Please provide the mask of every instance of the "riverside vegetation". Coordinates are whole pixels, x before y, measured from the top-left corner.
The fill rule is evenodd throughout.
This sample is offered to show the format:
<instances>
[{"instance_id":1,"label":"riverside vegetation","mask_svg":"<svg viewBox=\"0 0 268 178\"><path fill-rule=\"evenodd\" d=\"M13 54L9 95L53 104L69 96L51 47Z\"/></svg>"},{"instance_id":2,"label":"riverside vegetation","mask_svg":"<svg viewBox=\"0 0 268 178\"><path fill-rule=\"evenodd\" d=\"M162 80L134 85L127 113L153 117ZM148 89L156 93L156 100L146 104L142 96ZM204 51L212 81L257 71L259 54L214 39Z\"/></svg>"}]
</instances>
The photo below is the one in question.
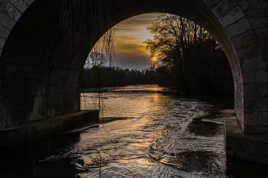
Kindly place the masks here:
<instances>
[{"instance_id":1,"label":"riverside vegetation","mask_svg":"<svg viewBox=\"0 0 268 178\"><path fill-rule=\"evenodd\" d=\"M176 89L178 94L185 96L225 96L233 97L233 83L232 74L226 56L219 45L205 28L188 19L173 15L164 15L157 18L148 29L153 33L153 39L149 39L144 42L153 55L151 56L159 60L153 62L150 68L142 71L138 70L124 69L108 66L103 66L106 52L110 64L111 56L109 52L111 49L111 40L112 32L107 33L105 39L104 46L102 50L93 49L87 62L91 64L91 68L85 68L82 72L80 85L82 89L102 87L113 86L120 86L142 84L156 84Z\"/></svg>"}]
</instances>

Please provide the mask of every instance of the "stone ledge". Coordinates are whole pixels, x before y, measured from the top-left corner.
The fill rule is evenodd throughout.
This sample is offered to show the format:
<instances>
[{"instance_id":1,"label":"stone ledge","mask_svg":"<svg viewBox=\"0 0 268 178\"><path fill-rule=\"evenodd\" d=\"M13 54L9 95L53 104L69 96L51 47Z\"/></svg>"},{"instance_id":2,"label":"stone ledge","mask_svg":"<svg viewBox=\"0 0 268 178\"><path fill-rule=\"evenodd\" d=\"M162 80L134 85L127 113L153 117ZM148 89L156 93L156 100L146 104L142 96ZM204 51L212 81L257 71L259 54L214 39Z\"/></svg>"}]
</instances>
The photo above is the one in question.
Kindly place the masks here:
<instances>
[{"instance_id":1,"label":"stone ledge","mask_svg":"<svg viewBox=\"0 0 268 178\"><path fill-rule=\"evenodd\" d=\"M268 164L268 136L266 135L243 135L241 130L238 124L237 119L236 117L226 117L225 120L226 145L227 161L229 160L227 159L236 159L243 160L260 164Z\"/></svg>"},{"instance_id":2,"label":"stone ledge","mask_svg":"<svg viewBox=\"0 0 268 178\"><path fill-rule=\"evenodd\" d=\"M51 135L53 135L64 132L84 127L90 124L97 123L99 120L99 111L95 110L89 111L83 111L75 113L68 114L44 120L38 120L23 124L21 126L5 129L0 129L0 147L13 147L22 144L26 144L34 140Z\"/></svg>"}]
</instances>

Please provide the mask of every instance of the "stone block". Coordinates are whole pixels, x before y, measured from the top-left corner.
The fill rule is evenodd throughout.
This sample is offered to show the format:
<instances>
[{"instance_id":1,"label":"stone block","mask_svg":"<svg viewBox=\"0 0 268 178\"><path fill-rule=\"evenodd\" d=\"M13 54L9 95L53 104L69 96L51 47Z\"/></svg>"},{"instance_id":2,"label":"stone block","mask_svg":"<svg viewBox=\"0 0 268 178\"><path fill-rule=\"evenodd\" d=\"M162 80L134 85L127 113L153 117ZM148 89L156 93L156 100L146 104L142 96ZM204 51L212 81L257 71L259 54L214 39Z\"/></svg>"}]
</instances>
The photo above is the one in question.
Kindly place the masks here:
<instances>
[{"instance_id":1,"label":"stone block","mask_svg":"<svg viewBox=\"0 0 268 178\"><path fill-rule=\"evenodd\" d=\"M266 15L267 9L268 7L265 7L265 4L264 7L256 7L256 5L257 3L253 5L251 3L251 8L248 9L248 11L246 11L247 16L251 18L252 17L265 17Z\"/></svg>"},{"instance_id":2,"label":"stone block","mask_svg":"<svg viewBox=\"0 0 268 178\"><path fill-rule=\"evenodd\" d=\"M261 82L263 83L250 82L252 83L245 83L244 92L244 97L246 101L253 100L251 99L257 98L257 99L259 101L260 104L263 100L263 98L268 97L268 84L266 83ZM262 98L260 99L258 99L258 98ZM264 105L265 107L267 106L265 105ZM246 103L245 104L246 106Z\"/></svg>"},{"instance_id":3,"label":"stone block","mask_svg":"<svg viewBox=\"0 0 268 178\"><path fill-rule=\"evenodd\" d=\"M255 58L253 58L246 60L243 61L243 64L241 69L243 73L248 72L257 72L259 70L265 70L265 66L266 66L264 62L263 61L261 56Z\"/></svg>"},{"instance_id":4,"label":"stone block","mask_svg":"<svg viewBox=\"0 0 268 178\"><path fill-rule=\"evenodd\" d=\"M6 7L7 12L10 17L15 21L19 21L18 20L21 16L21 12L19 11L18 10L13 4L9 3L8 3Z\"/></svg>"},{"instance_id":5,"label":"stone block","mask_svg":"<svg viewBox=\"0 0 268 178\"><path fill-rule=\"evenodd\" d=\"M10 4L11 3L22 13L27 9L28 5L22 0L10 0Z\"/></svg>"},{"instance_id":6,"label":"stone block","mask_svg":"<svg viewBox=\"0 0 268 178\"><path fill-rule=\"evenodd\" d=\"M10 1L8 0L0 0L0 11L5 8L6 4Z\"/></svg>"},{"instance_id":7,"label":"stone block","mask_svg":"<svg viewBox=\"0 0 268 178\"><path fill-rule=\"evenodd\" d=\"M244 84L245 84L257 83L263 86L260 87L265 87L267 82L268 74L266 71L262 70L256 69L256 71L252 72L253 71L249 72L244 72L243 76L244 80Z\"/></svg>"},{"instance_id":8,"label":"stone block","mask_svg":"<svg viewBox=\"0 0 268 178\"><path fill-rule=\"evenodd\" d=\"M236 7L234 8L227 13L224 17L220 18L220 21L223 26L226 27L229 25L234 23L243 17L244 17L244 13L242 11L239 7Z\"/></svg>"},{"instance_id":9,"label":"stone block","mask_svg":"<svg viewBox=\"0 0 268 178\"><path fill-rule=\"evenodd\" d=\"M10 30L6 29L8 28L2 27L0 25L0 38L7 38L9 34Z\"/></svg>"},{"instance_id":10,"label":"stone block","mask_svg":"<svg viewBox=\"0 0 268 178\"><path fill-rule=\"evenodd\" d=\"M244 72L243 75L244 83L246 84L255 83L256 81L256 73L255 72L247 71L249 72Z\"/></svg>"},{"instance_id":11,"label":"stone block","mask_svg":"<svg viewBox=\"0 0 268 178\"><path fill-rule=\"evenodd\" d=\"M9 16L8 17L7 13L5 13L2 11L0 11L0 19L1 19L0 23L0 27L3 28L3 27L9 30L13 30L12 29L16 22Z\"/></svg>"},{"instance_id":12,"label":"stone block","mask_svg":"<svg viewBox=\"0 0 268 178\"><path fill-rule=\"evenodd\" d=\"M247 48L244 48L236 49L237 54L242 64L246 61L249 60L253 60L251 59L257 58L255 57L259 55L259 53L258 46L254 43L250 43L252 44L247 45Z\"/></svg>"},{"instance_id":13,"label":"stone block","mask_svg":"<svg viewBox=\"0 0 268 178\"><path fill-rule=\"evenodd\" d=\"M261 113L263 114L261 115L257 115L259 116L255 118L261 120L263 119L261 118L267 118L267 117L263 115L265 112L267 115L268 111L268 107L267 109L268 101L268 97L266 96L261 96L257 86L255 93L258 93L254 95L256 96L248 96L250 97L245 96L245 101L248 103L245 103L245 111L248 113Z\"/></svg>"},{"instance_id":14,"label":"stone block","mask_svg":"<svg viewBox=\"0 0 268 178\"><path fill-rule=\"evenodd\" d=\"M212 11L216 17L218 17L220 19L226 15L234 6L233 2L228 0L225 0L221 1L221 2L217 4L217 6L212 9Z\"/></svg>"},{"instance_id":15,"label":"stone block","mask_svg":"<svg viewBox=\"0 0 268 178\"><path fill-rule=\"evenodd\" d=\"M248 1L246 0L240 0L238 3L239 7L243 10L246 11L249 7Z\"/></svg>"},{"instance_id":16,"label":"stone block","mask_svg":"<svg viewBox=\"0 0 268 178\"><path fill-rule=\"evenodd\" d=\"M251 17L253 18L248 18L251 25L255 31L256 31L259 38L260 39L262 39L265 33L266 35L267 33L268 21L268 17Z\"/></svg>"},{"instance_id":17,"label":"stone block","mask_svg":"<svg viewBox=\"0 0 268 178\"><path fill-rule=\"evenodd\" d=\"M241 19L235 23L231 25L226 28L225 29L227 34L230 39L234 38L236 36L244 33L248 31L250 31L250 29L251 29L247 19L245 18L243 18Z\"/></svg>"},{"instance_id":18,"label":"stone block","mask_svg":"<svg viewBox=\"0 0 268 178\"><path fill-rule=\"evenodd\" d=\"M4 48L5 43L5 39L0 38L0 49Z\"/></svg>"},{"instance_id":19,"label":"stone block","mask_svg":"<svg viewBox=\"0 0 268 178\"><path fill-rule=\"evenodd\" d=\"M29 6L36 0L22 0Z\"/></svg>"},{"instance_id":20,"label":"stone block","mask_svg":"<svg viewBox=\"0 0 268 178\"><path fill-rule=\"evenodd\" d=\"M268 125L268 112L266 111L253 111L251 112L247 112L246 114L246 118L245 118L247 121L247 125L254 125L256 126L256 130L258 130L258 127L261 127L263 125Z\"/></svg>"},{"instance_id":21,"label":"stone block","mask_svg":"<svg viewBox=\"0 0 268 178\"><path fill-rule=\"evenodd\" d=\"M259 51L257 43L257 38L256 34L252 31L247 31L247 32L236 36L232 38L232 41L233 45L237 52L238 56L243 64L244 60L256 57L257 54L258 56Z\"/></svg>"},{"instance_id":22,"label":"stone block","mask_svg":"<svg viewBox=\"0 0 268 178\"><path fill-rule=\"evenodd\" d=\"M268 110L267 105L268 99L264 97L263 97L261 101L258 102L256 107L256 111L260 112L259 117L258 119L261 120L267 120L265 121L268 125L268 115L267 117Z\"/></svg>"},{"instance_id":23,"label":"stone block","mask_svg":"<svg viewBox=\"0 0 268 178\"><path fill-rule=\"evenodd\" d=\"M257 71L257 66L255 65L251 65L249 64L254 64L254 60L252 63L252 61L248 62L249 61L244 61L243 65L241 69L242 71L242 75L246 77L247 78L248 78L254 73Z\"/></svg>"},{"instance_id":24,"label":"stone block","mask_svg":"<svg viewBox=\"0 0 268 178\"><path fill-rule=\"evenodd\" d=\"M254 82L246 84L245 83L244 90L244 99L245 103L244 104L246 108L246 105L250 105L254 104L257 100L258 99L255 99L260 97L260 95L256 87L256 83L252 83Z\"/></svg>"},{"instance_id":25,"label":"stone block","mask_svg":"<svg viewBox=\"0 0 268 178\"><path fill-rule=\"evenodd\" d=\"M260 87L258 89L260 93L261 96L264 97L268 97L268 83L263 84L263 82Z\"/></svg>"},{"instance_id":26,"label":"stone block","mask_svg":"<svg viewBox=\"0 0 268 178\"><path fill-rule=\"evenodd\" d=\"M245 115L244 122L245 120L245 125L249 125L251 122L251 124L255 121L253 120L257 120L258 116L258 113L256 112L251 111L251 109L249 108L245 108Z\"/></svg>"},{"instance_id":27,"label":"stone block","mask_svg":"<svg viewBox=\"0 0 268 178\"><path fill-rule=\"evenodd\" d=\"M207 6L211 8L214 7L222 1L223 0L203 0Z\"/></svg>"},{"instance_id":28,"label":"stone block","mask_svg":"<svg viewBox=\"0 0 268 178\"><path fill-rule=\"evenodd\" d=\"M235 48L238 49L242 49L240 48L247 49L252 46L250 45L254 45L256 46L257 41L257 37L255 33L252 31L247 31L247 32L237 36L236 35L233 39L232 37L232 42Z\"/></svg>"},{"instance_id":29,"label":"stone block","mask_svg":"<svg viewBox=\"0 0 268 178\"><path fill-rule=\"evenodd\" d=\"M256 73L256 82L266 83L267 81L268 73L266 71L262 70L258 70Z\"/></svg>"}]
</instances>

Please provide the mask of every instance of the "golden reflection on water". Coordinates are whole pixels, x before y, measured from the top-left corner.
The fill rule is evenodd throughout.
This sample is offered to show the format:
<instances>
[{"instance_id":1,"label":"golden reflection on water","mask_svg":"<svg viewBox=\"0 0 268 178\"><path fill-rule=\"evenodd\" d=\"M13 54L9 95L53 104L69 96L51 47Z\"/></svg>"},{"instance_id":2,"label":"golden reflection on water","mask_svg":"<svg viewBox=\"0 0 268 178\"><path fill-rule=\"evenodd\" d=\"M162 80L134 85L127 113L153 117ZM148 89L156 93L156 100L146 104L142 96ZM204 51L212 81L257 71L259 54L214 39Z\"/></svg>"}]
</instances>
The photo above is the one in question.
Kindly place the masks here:
<instances>
[{"instance_id":1,"label":"golden reflection on water","mask_svg":"<svg viewBox=\"0 0 268 178\"><path fill-rule=\"evenodd\" d=\"M156 93L152 95L152 100L153 102L158 103L160 99L159 94L156 94Z\"/></svg>"},{"instance_id":2,"label":"golden reflection on water","mask_svg":"<svg viewBox=\"0 0 268 178\"><path fill-rule=\"evenodd\" d=\"M135 87L137 86L131 86L116 88L111 88L111 90L101 94L101 108L102 112L101 113L101 117L136 117L143 113L149 113L154 111L160 107L160 103L165 100L164 96L160 96L158 92L163 91L163 87L160 87L156 85L151 85L147 86L145 91L143 86ZM81 110L90 110L99 109L99 94L94 92L90 93L81 93Z\"/></svg>"},{"instance_id":3,"label":"golden reflection on water","mask_svg":"<svg viewBox=\"0 0 268 178\"><path fill-rule=\"evenodd\" d=\"M124 175L124 177L158 177L163 173L170 177L174 177L171 175L181 175L181 173L175 173L171 167L182 167L181 163L176 158L176 149L179 148L179 151L195 149L197 148L207 150L211 149L216 152L222 153L223 146L221 145L224 141L223 137L199 140L195 137L187 132L187 127L193 117L193 113L199 115L203 113L202 108L203 104L193 101L181 101L170 96L162 94L164 88L154 85L148 86L131 86L115 88L111 88L101 94L102 111L100 116L104 119L116 118L111 122L105 122L98 128L85 134L81 134L80 141L76 146L82 161L81 162L90 167L91 172L86 173L86 177L98 177L98 169L100 159L101 161L103 174L110 178L114 175ZM98 93L85 93L81 95L81 109L97 109L99 96ZM217 166L222 161L216 161ZM168 169L163 165L169 165ZM158 168L163 169L158 171ZM185 138L187 136L190 140Z\"/></svg>"}]
</instances>

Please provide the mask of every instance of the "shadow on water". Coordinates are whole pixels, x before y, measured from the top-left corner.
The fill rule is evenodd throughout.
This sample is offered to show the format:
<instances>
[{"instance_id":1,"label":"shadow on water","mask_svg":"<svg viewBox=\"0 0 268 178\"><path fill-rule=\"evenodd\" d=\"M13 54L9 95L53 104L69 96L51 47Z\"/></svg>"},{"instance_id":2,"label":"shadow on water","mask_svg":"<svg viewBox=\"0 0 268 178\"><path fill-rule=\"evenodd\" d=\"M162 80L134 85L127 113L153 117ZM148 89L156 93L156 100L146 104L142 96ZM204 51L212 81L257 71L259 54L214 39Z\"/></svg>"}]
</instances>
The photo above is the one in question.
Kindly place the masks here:
<instances>
[{"instance_id":1,"label":"shadow on water","mask_svg":"<svg viewBox=\"0 0 268 178\"><path fill-rule=\"evenodd\" d=\"M85 129L78 129L58 135L51 136L38 141L32 141L25 145L27 146L19 146L11 148L0 148L0 178L76 178L78 174L89 171L88 165L84 165L83 161L79 159L79 156L72 153L74 147L80 140L80 135ZM108 123L113 121L130 119L128 118L123 118L120 117L116 118L103 118L102 123ZM94 124L89 128L98 128L100 124Z\"/></svg>"},{"instance_id":2,"label":"shadow on water","mask_svg":"<svg viewBox=\"0 0 268 178\"><path fill-rule=\"evenodd\" d=\"M206 151L185 151L187 152L183 152L176 154L176 164L181 165L182 165L182 169L188 171L197 170L195 171L200 171L213 172L211 171L207 171L213 169L213 161L212 161L214 157L218 157L217 156L214 152Z\"/></svg>"},{"instance_id":3,"label":"shadow on water","mask_svg":"<svg viewBox=\"0 0 268 178\"><path fill-rule=\"evenodd\" d=\"M61 135L48 138L42 140L37 142L33 142L24 147L18 146L15 148L0 148L1 152L0 169L0 178L52 178L57 177L72 178L77 174L77 171L74 164L71 164L75 158L71 156L70 157L71 153L67 151L76 143L80 141L80 134L76 133L75 134ZM41 161L45 158L53 157L53 155L62 155L61 159L52 159L55 160L51 162Z\"/></svg>"}]
</instances>

